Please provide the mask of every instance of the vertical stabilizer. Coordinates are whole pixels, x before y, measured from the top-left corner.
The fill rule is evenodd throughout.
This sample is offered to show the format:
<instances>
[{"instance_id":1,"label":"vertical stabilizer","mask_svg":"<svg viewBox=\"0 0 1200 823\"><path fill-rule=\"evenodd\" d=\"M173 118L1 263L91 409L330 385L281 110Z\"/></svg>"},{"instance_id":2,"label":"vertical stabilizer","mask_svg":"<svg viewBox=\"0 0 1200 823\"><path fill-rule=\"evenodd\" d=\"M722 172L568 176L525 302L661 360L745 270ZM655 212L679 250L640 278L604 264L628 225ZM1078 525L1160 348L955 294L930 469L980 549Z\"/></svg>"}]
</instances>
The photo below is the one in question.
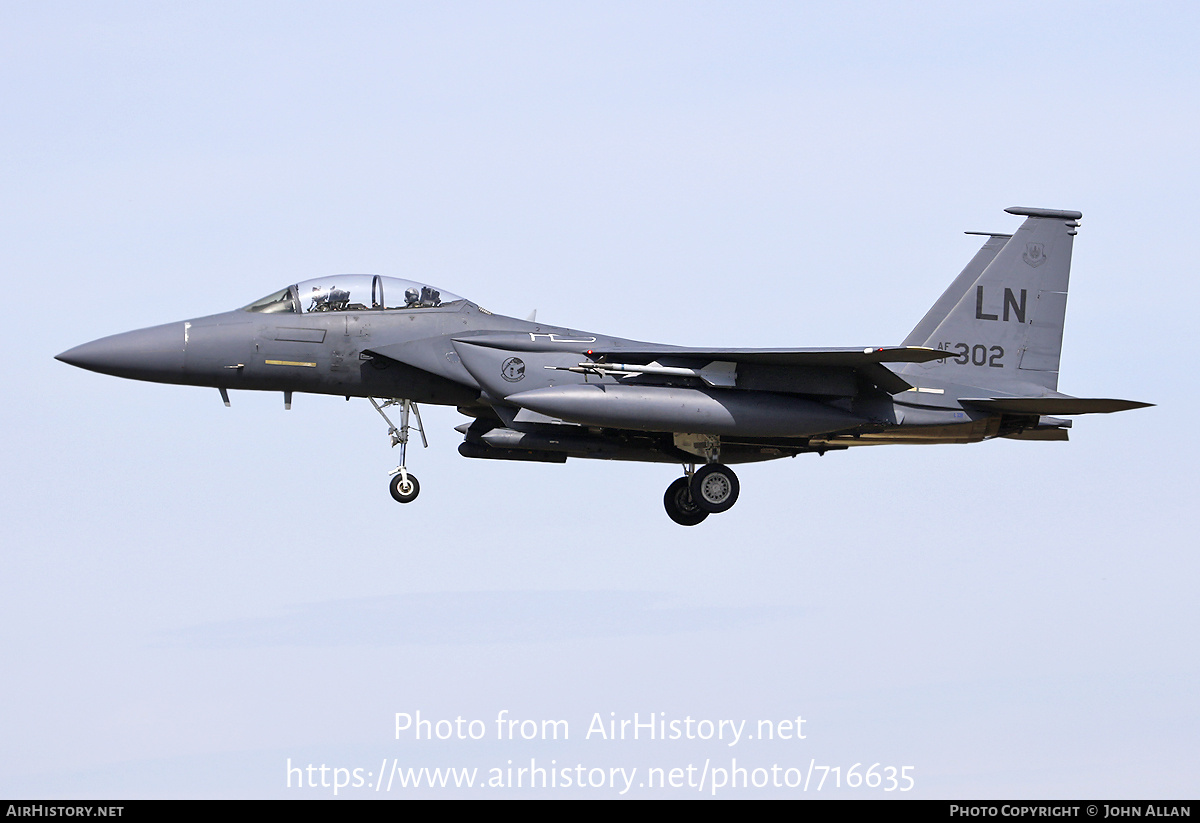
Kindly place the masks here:
<instances>
[{"instance_id":1,"label":"vertical stabilizer","mask_svg":"<svg viewBox=\"0 0 1200 823\"><path fill-rule=\"evenodd\" d=\"M993 236L904 342L913 345L923 345L956 353L943 362L906 367L902 373L928 374L961 384L989 388L1008 393L1027 393L1034 389L1056 391L1073 241L1081 212L1015 207L1005 211L1027 218L1014 235L997 251L971 284L965 283L973 264L989 250Z\"/></svg>"},{"instance_id":2,"label":"vertical stabilizer","mask_svg":"<svg viewBox=\"0 0 1200 823\"><path fill-rule=\"evenodd\" d=\"M972 259L901 344L907 346L925 346L939 324L953 308L997 255L1012 235L1004 234L987 234L988 239Z\"/></svg>"}]
</instances>

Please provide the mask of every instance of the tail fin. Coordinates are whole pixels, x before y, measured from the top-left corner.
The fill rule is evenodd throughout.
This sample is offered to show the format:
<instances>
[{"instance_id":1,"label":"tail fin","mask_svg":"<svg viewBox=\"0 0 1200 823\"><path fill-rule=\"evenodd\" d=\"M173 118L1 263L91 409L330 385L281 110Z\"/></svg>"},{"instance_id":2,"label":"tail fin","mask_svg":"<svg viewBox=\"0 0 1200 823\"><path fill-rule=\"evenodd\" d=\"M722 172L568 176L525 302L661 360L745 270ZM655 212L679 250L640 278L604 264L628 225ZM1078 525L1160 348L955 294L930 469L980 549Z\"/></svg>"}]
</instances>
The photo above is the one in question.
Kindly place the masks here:
<instances>
[{"instance_id":1,"label":"tail fin","mask_svg":"<svg viewBox=\"0 0 1200 823\"><path fill-rule=\"evenodd\" d=\"M900 373L933 375L961 384L992 388L1008 393L1030 393L1030 388L1056 391L1073 241L1081 212L1015 207L1005 211L1028 218L1006 242L1003 235L992 235L960 275L905 340L905 345L922 345L957 353L956 357L933 363L908 365Z\"/></svg>"},{"instance_id":2,"label":"tail fin","mask_svg":"<svg viewBox=\"0 0 1200 823\"><path fill-rule=\"evenodd\" d=\"M925 346L939 324L961 299L1012 236L1008 234L987 234L988 239L972 259L900 345L907 346Z\"/></svg>"}]
</instances>

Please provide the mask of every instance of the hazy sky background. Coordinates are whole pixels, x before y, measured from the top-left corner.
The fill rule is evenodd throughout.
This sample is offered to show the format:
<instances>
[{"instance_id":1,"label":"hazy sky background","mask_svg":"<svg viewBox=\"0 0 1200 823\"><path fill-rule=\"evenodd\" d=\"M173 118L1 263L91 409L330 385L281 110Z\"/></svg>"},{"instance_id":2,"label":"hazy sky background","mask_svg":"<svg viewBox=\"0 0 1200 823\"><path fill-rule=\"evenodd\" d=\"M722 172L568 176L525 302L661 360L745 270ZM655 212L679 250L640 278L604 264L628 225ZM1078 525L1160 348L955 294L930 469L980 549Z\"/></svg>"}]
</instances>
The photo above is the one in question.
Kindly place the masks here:
<instances>
[{"instance_id":1,"label":"hazy sky background","mask_svg":"<svg viewBox=\"0 0 1200 823\"><path fill-rule=\"evenodd\" d=\"M287 789L287 762L377 771L385 758L416 766L602 768L771 767L912 766L916 797L1195 797L1199 760L1195 377L1198 77L1195 4L405 3L0 3L0 8L0 239L7 310L0 620L0 795L54 797L329 797L332 791ZM403 508L385 490L394 461L382 423L363 400L301 396L286 414L279 394L235 393L227 410L215 390L131 382L70 368L52 355L103 335L232 309L296 281L337 272L368 272L426 280L501 313L644 340L708 346L859 346L898 344L980 245L962 231L1013 231L1009 205L1081 209L1059 389L1072 394L1153 401L1155 409L1077 418L1071 442L863 449L744 467L739 505L693 529L674 526L661 507L672 466L575 461L559 466L462 459L454 409L425 408L430 449L409 451L422 496ZM593 715L747 720L805 717L804 741L585 741ZM487 721L488 741L396 741L395 712ZM494 741L499 711L521 719L567 719L570 741ZM783 796L897 796L828 782ZM634 789L630 796L693 797L695 789ZM540 796L616 796L614 789L557 789ZM517 790L446 790L434 795L516 796ZM347 796L410 797L358 788Z\"/></svg>"}]
</instances>

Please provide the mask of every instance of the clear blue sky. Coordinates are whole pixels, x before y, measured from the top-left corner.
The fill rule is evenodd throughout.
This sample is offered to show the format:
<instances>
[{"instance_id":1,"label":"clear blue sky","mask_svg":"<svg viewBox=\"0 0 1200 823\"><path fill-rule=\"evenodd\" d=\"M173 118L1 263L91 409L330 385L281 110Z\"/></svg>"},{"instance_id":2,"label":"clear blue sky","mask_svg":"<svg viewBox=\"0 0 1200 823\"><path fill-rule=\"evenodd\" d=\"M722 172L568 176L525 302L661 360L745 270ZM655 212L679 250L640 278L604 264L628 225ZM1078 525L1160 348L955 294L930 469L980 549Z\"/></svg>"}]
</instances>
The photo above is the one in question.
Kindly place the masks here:
<instances>
[{"instance_id":1,"label":"clear blue sky","mask_svg":"<svg viewBox=\"0 0 1200 823\"><path fill-rule=\"evenodd\" d=\"M328 797L330 789L287 789L287 761L376 772L385 760L409 766L637 768L717 767L910 766L919 797L1194 797L1197 754L1196 394L1189 351L1196 325L1197 13L1193 4L213 3L4 3L0 7L0 243L7 310L0 618L0 795L52 797ZM370 272L429 281L502 313L645 340L720 347L898 344L977 248L965 231L1012 231L1011 205L1081 209L1059 388L1071 394L1152 401L1156 408L1078 419L1070 442L864 449L743 468L739 506L691 530L670 523L660 501L674 467L579 461L560 466L467 461L457 454L456 411L425 409L431 448L409 453L423 495L403 508L387 497L387 433L366 402L302 396L286 414L279 395L236 394L227 410L214 390L135 383L71 369L52 355L105 334L232 309L296 281L336 272ZM584 738L593 717L632 717L804 721L805 740L610 742ZM486 741L395 740L395 713L488 722ZM518 719L567 719L570 741L494 741L499 711ZM615 789L558 788L543 797L616 796ZM692 797L696 790L634 788L630 796ZM515 796L518 790L445 790L436 795ZM884 796L827 785L817 796ZM719 795L803 794L764 786Z\"/></svg>"}]
</instances>

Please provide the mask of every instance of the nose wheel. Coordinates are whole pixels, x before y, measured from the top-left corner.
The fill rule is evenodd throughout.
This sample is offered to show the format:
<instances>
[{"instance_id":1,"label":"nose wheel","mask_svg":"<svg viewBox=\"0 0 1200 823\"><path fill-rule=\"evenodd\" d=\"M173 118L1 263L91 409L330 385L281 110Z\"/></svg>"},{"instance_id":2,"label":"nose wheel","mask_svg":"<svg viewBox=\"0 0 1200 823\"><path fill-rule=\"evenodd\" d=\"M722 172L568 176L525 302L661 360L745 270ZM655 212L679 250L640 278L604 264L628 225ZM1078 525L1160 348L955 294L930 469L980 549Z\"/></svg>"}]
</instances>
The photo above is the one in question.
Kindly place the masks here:
<instances>
[{"instance_id":1,"label":"nose wheel","mask_svg":"<svg viewBox=\"0 0 1200 823\"><path fill-rule=\"evenodd\" d=\"M735 473L724 464L712 463L696 469L692 466L685 467L686 475L673 481L664 493L664 506L669 517L676 523L686 526L697 525L710 515L727 511L736 503L740 490L740 484Z\"/></svg>"},{"instance_id":2,"label":"nose wheel","mask_svg":"<svg viewBox=\"0 0 1200 823\"><path fill-rule=\"evenodd\" d=\"M397 502L404 503L412 502L419 495L420 487L416 477L403 471L393 476L389 484L390 494Z\"/></svg>"},{"instance_id":3,"label":"nose wheel","mask_svg":"<svg viewBox=\"0 0 1200 823\"><path fill-rule=\"evenodd\" d=\"M405 399L390 399L378 404L374 398L368 398L372 405L388 424L392 447L400 446L399 466L390 473L389 490L393 499L400 503L409 503L416 499L420 491L420 486L415 476L409 473L406 466L406 449L409 437L410 429L414 428L420 433L423 446L428 446L418 408L415 402ZM401 407L401 422L397 428L382 409L397 404ZM416 421L415 425L410 424L411 417L415 417Z\"/></svg>"}]
</instances>

